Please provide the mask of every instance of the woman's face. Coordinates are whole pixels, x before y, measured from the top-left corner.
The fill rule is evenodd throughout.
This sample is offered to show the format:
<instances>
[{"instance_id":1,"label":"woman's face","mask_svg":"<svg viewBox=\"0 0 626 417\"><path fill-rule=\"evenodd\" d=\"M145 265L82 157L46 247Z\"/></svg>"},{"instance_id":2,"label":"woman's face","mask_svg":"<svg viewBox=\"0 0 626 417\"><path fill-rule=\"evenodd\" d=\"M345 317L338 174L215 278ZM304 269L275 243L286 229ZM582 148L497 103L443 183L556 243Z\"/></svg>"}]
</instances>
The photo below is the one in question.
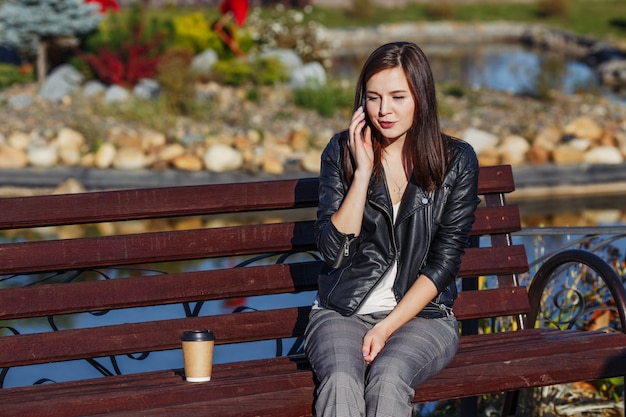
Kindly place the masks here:
<instances>
[{"instance_id":1,"label":"woman's face","mask_svg":"<svg viewBox=\"0 0 626 417\"><path fill-rule=\"evenodd\" d=\"M401 67L396 67L379 71L367 81L365 96L365 109L370 121L387 141L382 145L387 145L399 139L404 140L408 131L414 123L415 102L411 93L408 82Z\"/></svg>"}]
</instances>

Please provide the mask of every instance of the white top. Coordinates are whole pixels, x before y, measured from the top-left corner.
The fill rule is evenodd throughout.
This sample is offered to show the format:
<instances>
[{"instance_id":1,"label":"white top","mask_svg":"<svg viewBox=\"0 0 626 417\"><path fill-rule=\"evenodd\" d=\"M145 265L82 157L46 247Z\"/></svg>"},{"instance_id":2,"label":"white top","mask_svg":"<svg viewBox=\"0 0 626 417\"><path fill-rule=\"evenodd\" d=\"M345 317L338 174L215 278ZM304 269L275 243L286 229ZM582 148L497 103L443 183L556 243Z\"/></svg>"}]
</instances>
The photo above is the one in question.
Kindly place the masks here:
<instances>
[{"instance_id":1,"label":"white top","mask_svg":"<svg viewBox=\"0 0 626 417\"><path fill-rule=\"evenodd\" d=\"M397 304L392 288L397 274L397 262L395 262L382 279L372 291L364 302L355 313L359 314L370 314L375 312L392 310ZM393 205L393 221L395 222L400 204L400 202Z\"/></svg>"},{"instance_id":2,"label":"white top","mask_svg":"<svg viewBox=\"0 0 626 417\"><path fill-rule=\"evenodd\" d=\"M392 288L397 274L397 262L395 262L382 279L372 291L364 302L356 312L356 314L370 314L375 312L392 310L397 304ZM395 222L400 204L400 202L393 205L393 221ZM320 306L319 296L317 296L311 308L316 309L322 308Z\"/></svg>"}]
</instances>

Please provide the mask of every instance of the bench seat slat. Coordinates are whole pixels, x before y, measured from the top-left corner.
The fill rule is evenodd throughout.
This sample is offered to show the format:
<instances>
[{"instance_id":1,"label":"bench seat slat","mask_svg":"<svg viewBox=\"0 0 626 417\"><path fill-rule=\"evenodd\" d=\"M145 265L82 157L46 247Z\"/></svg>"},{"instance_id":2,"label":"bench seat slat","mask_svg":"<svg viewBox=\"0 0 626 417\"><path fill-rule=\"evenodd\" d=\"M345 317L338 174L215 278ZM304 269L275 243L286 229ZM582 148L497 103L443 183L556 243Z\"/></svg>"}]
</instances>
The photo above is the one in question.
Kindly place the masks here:
<instances>
[{"instance_id":1,"label":"bench seat slat","mask_svg":"<svg viewBox=\"0 0 626 417\"><path fill-rule=\"evenodd\" d=\"M0 274L23 273L42 271L53 271L170 261L190 260L214 257L305 250L315 249L312 234L313 221L279 223L257 226L228 227L213 229L205 229L85 238L53 241L41 241L4 244L0 246Z\"/></svg>"},{"instance_id":2,"label":"bench seat slat","mask_svg":"<svg viewBox=\"0 0 626 417\"><path fill-rule=\"evenodd\" d=\"M219 184L94 192L66 195L51 195L30 197L0 198L0 229L7 229L69 224L80 224L100 222L225 213L306 207L313 207L317 205L317 188L318 180L314 178L252 182L241 184Z\"/></svg>"},{"instance_id":3,"label":"bench seat slat","mask_svg":"<svg viewBox=\"0 0 626 417\"><path fill-rule=\"evenodd\" d=\"M314 178L306 178L233 184L220 184L93 192L76 194L5 198L0 198L0 230L7 229L127 220L225 213L306 207L315 207L317 203L318 180ZM515 190L511 166L482 167L479 176L479 194L500 193L507 193Z\"/></svg>"},{"instance_id":4,"label":"bench seat slat","mask_svg":"<svg viewBox=\"0 0 626 417\"><path fill-rule=\"evenodd\" d=\"M180 333L191 328L211 328L216 335L218 345L222 344L302 336L310 307L304 306L280 309L148 322L113 325L96 328L71 329L53 332L0 337L0 366L33 364L113 355L180 348ZM524 287L463 292L455 304L455 313L460 320L471 318L518 314L528 311L528 301ZM506 300L507 309L503 311L501 303ZM81 343L75 344L76 337L80 337Z\"/></svg>"},{"instance_id":5,"label":"bench seat slat","mask_svg":"<svg viewBox=\"0 0 626 417\"><path fill-rule=\"evenodd\" d=\"M0 391L0 400L4 410L22 416L29 416L34 404L51 403L66 417L106 413L112 417L131 415L133 406L142 410L147 402L154 410L142 411L142 415L159 416L157 408L166 407L171 416L184 415L192 407L201 415L211 415L211 403L219 404L233 397L242 402L241 408L234 407L219 416L255 416L266 407L252 408L243 405L254 403L241 398L247 396L264 398L263 389L275 387L274 399L284 387L302 387L304 393L312 394L313 382L309 371L302 372L299 362L284 357L279 359L258 360L233 364L219 364L215 366L213 380L206 384L188 384L173 372L162 371L132 376L108 377L90 381L78 392L72 391L72 387L84 382L69 382L37 387L22 388L19 400L14 400L11 388ZM535 329L505 334L500 333L462 337L458 354L447 368L416 389L416 402L434 401L441 398L455 398L483 393L524 388L614 376L626 373L626 334L619 333L583 332ZM311 395L303 395L299 407L311 406ZM514 352L505 359L492 356L499 351ZM265 367L270 367L276 372L269 377ZM75 396L63 395L65 391L74 392ZM571 343L574 338L581 343Z\"/></svg>"},{"instance_id":6,"label":"bench seat slat","mask_svg":"<svg viewBox=\"0 0 626 417\"><path fill-rule=\"evenodd\" d=\"M261 294L273 294L317 290L317 271L321 265L321 261L298 263L257 266L177 273L62 284L51 284L17 288L6 291L0 290L0 320L42 316L90 311L96 299L102 310L197 301L204 301L246 297ZM92 298L87 299L81 294L91 294Z\"/></svg>"},{"instance_id":7,"label":"bench seat slat","mask_svg":"<svg viewBox=\"0 0 626 417\"><path fill-rule=\"evenodd\" d=\"M11 243L0 246L0 274L26 273L40 271L56 271L61 270L148 263L162 261L174 261L198 259L213 257L297 250L316 250L312 235L313 221L302 221L250 226L149 233L133 235L93 237L73 239L45 241ZM487 233L509 233L520 229L519 215L516 207L497 208L501 211L488 207L483 207L478 211L473 234L480 235Z\"/></svg>"},{"instance_id":8,"label":"bench seat slat","mask_svg":"<svg viewBox=\"0 0 626 417\"><path fill-rule=\"evenodd\" d=\"M268 265L264 266L169 274L64 284L52 284L0 290L0 320L90 311L96 301L101 310L180 302L245 297L260 293L272 294L299 291L314 290L316 285L317 272L321 266L321 261L314 261L310 263L300 263L285 265ZM502 270L523 272L527 271L527 261L523 253L523 247L513 247L503 248L480 248L468 249L459 273L463 276L496 274ZM85 293L92 295L88 298L82 297ZM495 260L487 264L485 259Z\"/></svg>"}]
</instances>

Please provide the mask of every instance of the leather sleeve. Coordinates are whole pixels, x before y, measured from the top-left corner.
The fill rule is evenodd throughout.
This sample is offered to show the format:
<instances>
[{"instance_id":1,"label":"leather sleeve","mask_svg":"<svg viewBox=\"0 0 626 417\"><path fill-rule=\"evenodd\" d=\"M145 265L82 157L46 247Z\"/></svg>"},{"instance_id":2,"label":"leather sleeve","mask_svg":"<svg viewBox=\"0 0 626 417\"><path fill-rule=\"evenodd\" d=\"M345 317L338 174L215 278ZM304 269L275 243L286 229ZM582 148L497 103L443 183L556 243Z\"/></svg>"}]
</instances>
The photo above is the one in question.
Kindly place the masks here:
<instances>
[{"instance_id":1,"label":"leather sleeve","mask_svg":"<svg viewBox=\"0 0 626 417\"><path fill-rule=\"evenodd\" d=\"M447 194L444 205L435 209L442 210L436 222L434 231L426 262L421 271L425 275L431 279L440 292L454 281L460 268L461 260L469 241L469 234L475 219L475 210L479 202L478 193L478 179L479 167L475 153L469 144L455 140L454 146L458 148L457 153L443 187L443 192Z\"/></svg>"},{"instance_id":2,"label":"leather sleeve","mask_svg":"<svg viewBox=\"0 0 626 417\"><path fill-rule=\"evenodd\" d=\"M348 188L343 179L342 154L342 144L345 143L346 132L335 134L326 147L322 154L319 181L319 202L314 230L318 250L329 267L338 268L348 263L357 243L355 236L342 233L331 223L331 216L339 209Z\"/></svg>"}]
</instances>

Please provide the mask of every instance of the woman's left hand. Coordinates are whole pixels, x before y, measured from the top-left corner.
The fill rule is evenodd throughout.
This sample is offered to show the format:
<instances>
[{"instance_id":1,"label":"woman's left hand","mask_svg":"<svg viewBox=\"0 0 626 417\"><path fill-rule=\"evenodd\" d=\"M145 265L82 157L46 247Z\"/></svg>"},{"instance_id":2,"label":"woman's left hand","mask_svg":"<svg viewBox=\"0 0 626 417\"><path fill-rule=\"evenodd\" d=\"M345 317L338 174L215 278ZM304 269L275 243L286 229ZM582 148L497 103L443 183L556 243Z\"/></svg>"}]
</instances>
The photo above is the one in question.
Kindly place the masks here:
<instances>
[{"instance_id":1,"label":"woman's left hand","mask_svg":"<svg viewBox=\"0 0 626 417\"><path fill-rule=\"evenodd\" d=\"M384 346L389 336L386 330L381 326L376 325L366 333L364 337L362 351L364 360L369 364L373 362Z\"/></svg>"}]
</instances>

